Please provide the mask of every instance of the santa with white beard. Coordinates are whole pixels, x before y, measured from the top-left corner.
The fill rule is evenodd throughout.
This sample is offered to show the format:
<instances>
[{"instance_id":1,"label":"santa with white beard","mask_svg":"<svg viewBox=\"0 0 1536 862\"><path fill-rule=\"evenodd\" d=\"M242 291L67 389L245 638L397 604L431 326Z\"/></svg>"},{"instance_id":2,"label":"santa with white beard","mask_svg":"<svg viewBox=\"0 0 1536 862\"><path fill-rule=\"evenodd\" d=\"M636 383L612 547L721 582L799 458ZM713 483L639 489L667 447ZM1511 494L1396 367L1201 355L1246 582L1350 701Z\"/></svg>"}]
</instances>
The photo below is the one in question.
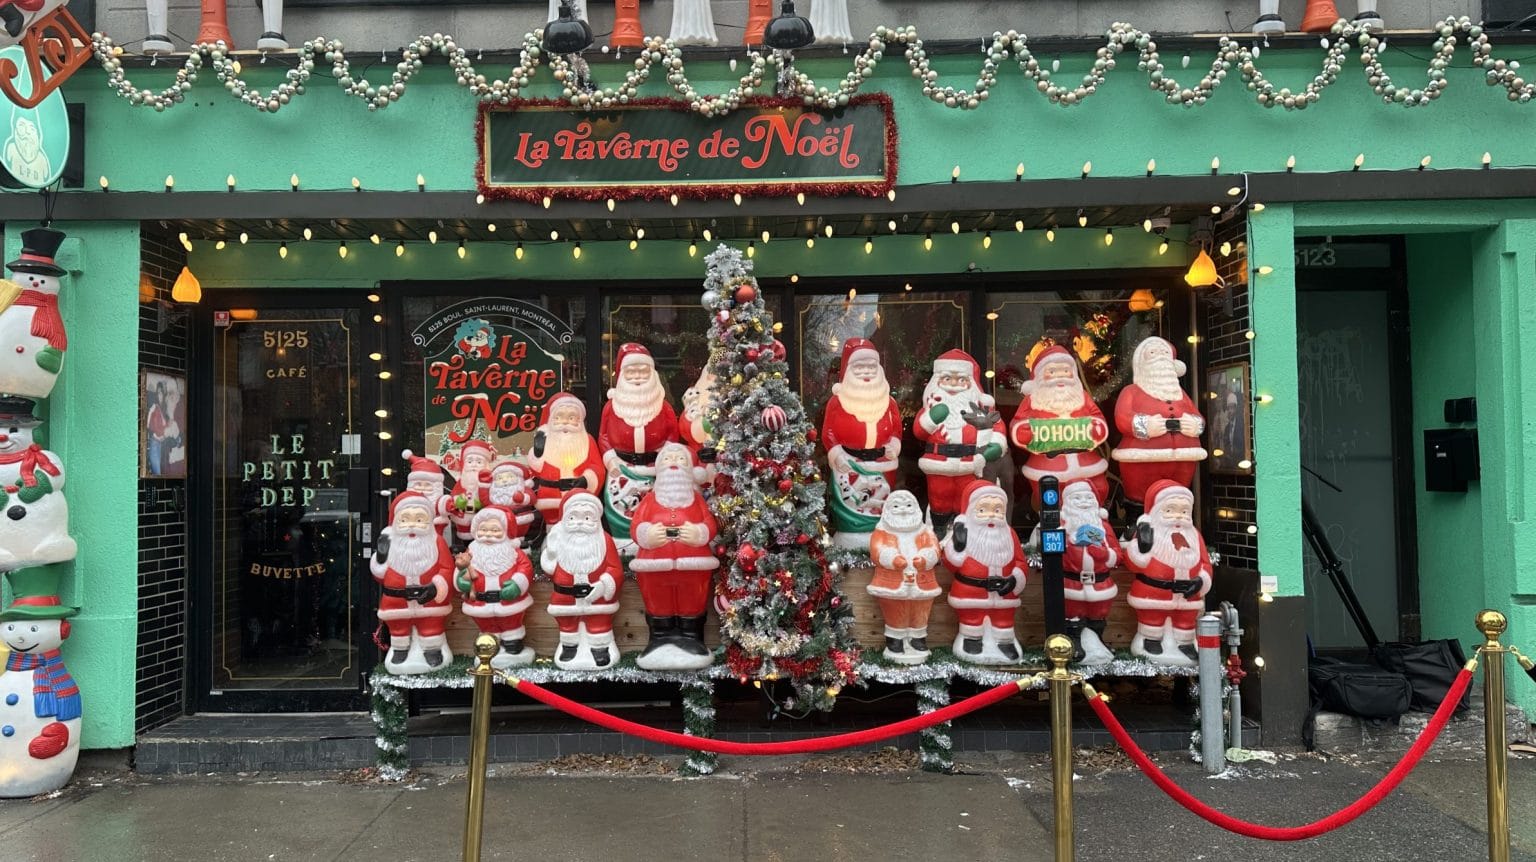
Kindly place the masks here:
<instances>
[{"instance_id":1,"label":"santa with white beard","mask_svg":"<svg viewBox=\"0 0 1536 862\"><path fill-rule=\"evenodd\" d=\"M426 497L434 512L434 522L444 540L451 543L453 536L453 528L450 516L444 473L440 465L429 458L415 454L409 449L402 451L402 457L407 463L406 489Z\"/></svg>"},{"instance_id":2,"label":"santa with white beard","mask_svg":"<svg viewBox=\"0 0 1536 862\"><path fill-rule=\"evenodd\" d=\"M687 446L676 442L665 444L658 455L654 486L633 513L630 530L638 551L631 563L644 602L651 640L636 662L647 670L698 669L712 664L712 657L703 640L713 572L720 564L711 547L718 527L695 483L693 457Z\"/></svg>"},{"instance_id":3,"label":"santa with white beard","mask_svg":"<svg viewBox=\"0 0 1536 862\"><path fill-rule=\"evenodd\" d=\"M1047 475L1056 476L1061 486L1079 480L1089 482L1101 503L1108 497L1107 461L1094 450L1108 439L1108 424L1083 383L1076 358L1063 346L1053 345L1038 353L1031 368L1031 380L1025 384L1024 397L1010 425L1009 436L1015 445L1025 450L1026 458L1021 471L1029 482L1035 507L1040 508L1039 479Z\"/></svg>"},{"instance_id":4,"label":"santa with white beard","mask_svg":"<svg viewBox=\"0 0 1536 862\"><path fill-rule=\"evenodd\" d=\"M560 520L563 497L572 491L581 490L596 494L602 486L604 475L603 461L598 444L585 429L586 407L580 398L562 391L545 404L529 459L529 466L534 472L535 506L548 526Z\"/></svg>"},{"instance_id":5,"label":"santa with white beard","mask_svg":"<svg viewBox=\"0 0 1536 862\"><path fill-rule=\"evenodd\" d=\"M1126 559L1135 576L1127 601L1136 611L1139 631L1130 651L1156 663L1179 666L1194 666L1199 659L1195 644L1197 619L1204 609L1204 597L1211 587L1212 569L1206 547L1192 520L1194 497L1191 490L1171 480L1158 480L1147 491L1144 499L1145 513L1138 518L1136 536L1123 543Z\"/></svg>"},{"instance_id":6,"label":"santa with white beard","mask_svg":"<svg viewBox=\"0 0 1536 862\"><path fill-rule=\"evenodd\" d=\"M956 519L942 545L944 560L955 575L947 601L956 611L960 628L952 649L958 658L977 664L1011 664L1020 661L1021 649L1014 630L1015 616L1026 581L1027 563L1017 536L1007 520L1007 492L992 483L975 479L965 491L965 510Z\"/></svg>"},{"instance_id":7,"label":"santa with white beard","mask_svg":"<svg viewBox=\"0 0 1536 862\"><path fill-rule=\"evenodd\" d=\"M460 470L457 480L446 496L444 507L448 516L454 527L454 535L461 546L472 541L471 520L483 503L482 481L488 478L484 475L496 458L496 452L490 443L482 440L472 439L462 444L459 451Z\"/></svg>"},{"instance_id":8,"label":"santa with white beard","mask_svg":"<svg viewBox=\"0 0 1536 862\"><path fill-rule=\"evenodd\" d=\"M529 531L536 517L533 495L531 489L532 484L523 465L514 460L504 459L496 463L490 470L481 490L483 504L499 506L508 510L511 516L507 527L509 538L520 543Z\"/></svg>"},{"instance_id":9,"label":"santa with white beard","mask_svg":"<svg viewBox=\"0 0 1536 862\"><path fill-rule=\"evenodd\" d=\"M866 589L880 604L884 625L885 644L884 657L898 664L915 665L926 661L930 654L926 641L928 622L933 602L941 593L935 574L939 553L939 543L932 526L925 521L921 507L912 492L900 490L892 493L885 503L879 525L871 536L871 555L874 565L872 580Z\"/></svg>"},{"instance_id":10,"label":"santa with white beard","mask_svg":"<svg viewBox=\"0 0 1536 862\"><path fill-rule=\"evenodd\" d=\"M695 384L685 391L682 399L683 409L679 417L678 438L690 448L699 464L697 475L700 484L707 492L717 474L718 442L715 438L708 417L711 408L716 378L706 363Z\"/></svg>"},{"instance_id":11,"label":"santa with white beard","mask_svg":"<svg viewBox=\"0 0 1536 862\"><path fill-rule=\"evenodd\" d=\"M913 424L914 435L925 445L918 465L927 480L929 510L937 533L943 535L961 508L961 494L970 482L981 477L987 465L1001 457L1007 438L1002 418L995 410L995 399L982 390L979 364L966 352L954 348L933 361L932 375L924 391L923 406Z\"/></svg>"},{"instance_id":12,"label":"santa with white beard","mask_svg":"<svg viewBox=\"0 0 1536 862\"><path fill-rule=\"evenodd\" d=\"M390 525L383 530L369 568L381 587L378 616L390 633L390 651L384 665L392 675L424 673L446 666L453 658L445 633L445 621L452 609L452 578L455 561L435 522L436 508L424 495L408 490L397 495L391 504Z\"/></svg>"},{"instance_id":13,"label":"santa with white beard","mask_svg":"<svg viewBox=\"0 0 1536 862\"><path fill-rule=\"evenodd\" d=\"M843 345L841 357L841 381L832 387L832 397L826 405L821 435L832 474L831 518L835 532L833 541L840 547L867 551L872 530L877 526L883 505L895 484L901 445L902 421L897 403L890 395L890 387L874 344L865 338L848 338Z\"/></svg>"},{"instance_id":14,"label":"santa with white beard","mask_svg":"<svg viewBox=\"0 0 1536 862\"><path fill-rule=\"evenodd\" d=\"M530 588L533 575L532 562L509 532L512 512L493 503L475 513L471 526L473 538L466 551L455 557L458 571L454 584L463 595L462 612L475 621L480 632L497 637L502 648L492 661L492 666L501 669L530 665L534 659L534 650L525 646L526 630L523 619L532 602Z\"/></svg>"},{"instance_id":15,"label":"santa with white beard","mask_svg":"<svg viewBox=\"0 0 1536 862\"><path fill-rule=\"evenodd\" d=\"M1140 343L1133 354L1133 382L1121 391L1115 407L1115 424L1123 437L1110 456L1120 463L1120 473L1126 499L1133 502L1143 500L1149 488L1157 481L1166 479L1188 487L1193 481L1198 463L1208 455L1198 440L1206 425L1194 402L1179 386L1186 369L1185 363L1177 359L1172 343L1154 335Z\"/></svg>"},{"instance_id":16,"label":"santa with white beard","mask_svg":"<svg viewBox=\"0 0 1536 862\"><path fill-rule=\"evenodd\" d=\"M619 551L627 557L634 553L636 547L629 539L631 515L650 488L656 472L656 456L663 444L678 440L677 416L666 398L666 392L648 348L636 343L625 343L618 348L614 385L602 410L598 440L607 474L603 495L606 519L610 533L618 539Z\"/></svg>"},{"instance_id":17,"label":"santa with white beard","mask_svg":"<svg viewBox=\"0 0 1536 862\"><path fill-rule=\"evenodd\" d=\"M1111 572L1120 559L1120 551L1111 526L1094 490L1087 482L1078 481L1061 488L1061 526L1066 536L1066 546L1062 561L1066 624L1066 633L1074 642L1074 661L1092 665L1108 663L1113 660L1113 653L1103 644L1103 636L1118 588Z\"/></svg>"},{"instance_id":18,"label":"santa with white beard","mask_svg":"<svg viewBox=\"0 0 1536 862\"><path fill-rule=\"evenodd\" d=\"M602 528L603 506L595 495L586 491L574 491L564 499L558 519L547 534L540 561L543 571L550 573L553 589L547 610L559 627L559 649L554 660L557 667L564 669L591 670L610 666L617 661L612 620L618 609L623 570L614 541Z\"/></svg>"}]
</instances>

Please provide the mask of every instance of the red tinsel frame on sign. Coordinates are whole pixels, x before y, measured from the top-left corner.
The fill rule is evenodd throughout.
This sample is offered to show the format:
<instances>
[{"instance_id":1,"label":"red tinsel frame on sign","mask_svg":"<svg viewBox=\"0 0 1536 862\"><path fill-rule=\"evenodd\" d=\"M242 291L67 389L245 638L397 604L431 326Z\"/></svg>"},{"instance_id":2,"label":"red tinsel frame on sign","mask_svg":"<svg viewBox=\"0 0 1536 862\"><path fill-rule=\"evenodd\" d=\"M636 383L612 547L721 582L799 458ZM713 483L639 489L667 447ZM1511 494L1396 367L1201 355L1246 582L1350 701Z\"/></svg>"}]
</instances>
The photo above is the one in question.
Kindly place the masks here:
<instances>
[{"instance_id":1,"label":"red tinsel frame on sign","mask_svg":"<svg viewBox=\"0 0 1536 862\"><path fill-rule=\"evenodd\" d=\"M540 203L544 197L596 201L609 199L622 200L666 198L675 193L681 198L706 199L728 198L738 193L744 196L783 197L802 193L824 197L855 195L870 197L883 196L896 186L898 161L898 134L892 99L887 93L868 93L851 96L849 105L874 104L882 108L885 118L885 176L884 180L839 182L794 181L774 183L738 183L635 186L490 186L486 176L486 117L493 112L508 112L527 107L569 107L565 101L550 99L520 99L506 105L481 104L476 116L475 137L477 151L476 178L478 192L488 200L515 200ZM657 108L692 113L690 103L663 97L633 99L626 107ZM781 107L808 108L800 98L754 97L742 101L743 107Z\"/></svg>"}]
</instances>

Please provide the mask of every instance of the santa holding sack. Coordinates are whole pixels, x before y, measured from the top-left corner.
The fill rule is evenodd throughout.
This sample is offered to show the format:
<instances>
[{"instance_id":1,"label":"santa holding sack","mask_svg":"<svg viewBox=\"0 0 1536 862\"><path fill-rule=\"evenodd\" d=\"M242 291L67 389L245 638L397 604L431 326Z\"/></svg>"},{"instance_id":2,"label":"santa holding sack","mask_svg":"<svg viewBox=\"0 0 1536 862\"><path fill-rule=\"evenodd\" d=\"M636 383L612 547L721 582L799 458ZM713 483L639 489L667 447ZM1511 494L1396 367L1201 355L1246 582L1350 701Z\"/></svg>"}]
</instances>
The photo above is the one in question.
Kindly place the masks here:
<instances>
[{"instance_id":1,"label":"santa holding sack","mask_svg":"<svg viewBox=\"0 0 1536 862\"><path fill-rule=\"evenodd\" d=\"M586 407L580 399L566 391L557 394L545 405L529 458L529 466L534 472L536 508L547 524L553 524L561 518L562 499L570 492L580 490L596 494L602 486L604 475L603 461L597 441L585 430Z\"/></svg>"},{"instance_id":2,"label":"santa holding sack","mask_svg":"<svg viewBox=\"0 0 1536 862\"><path fill-rule=\"evenodd\" d=\"M871 538L871 554L874 570L871 582L865 589L879 601L884 621L885 658L898 664L915 665L926 661L930 654L927 644L927 627L933 602L941 593L935 574L939 553L939 542L932 526L925 521L921 507L912 492L900 490L891 494L883 509L880 522Z\"/></svg>"},{"instance_id":3,"label":"santa holding sack","mask_svg":"<svg viewBox=\"0 0 1536 862\"><path fill-rule=\"evenodd\" d=\"M454 569L454 559L435 522L436 508L425 496L410 490L399 493L391 503L390 524L383 530L369 568L381 589L378 616L390 633L390 650L384 664L387 671L396 675L424 673L447 666L453 660L445 632L445 621L452 608L452 587L450 582Z\"/></svg>"},{"instance_id":4,"label":"santa holding sack","mask_svg":"<svg viewBox=\"0 0 1536 862\"><path fill-rule=\"evenodd\" d=\"M1134 351L1132 365L1133 382L1121 391L1115 406L1115 425L1123 437L1110 456L1118 462L1126 500L1133 503L1144 500L1151 485L1161 480L1169 480L1188 487L1193 482L1198 463L1208 456L1199 439L1206 424L1192 399L1181 389L1180 380L1186 370L1185 363L1177 359L1172 343L1154 335L1142 341Z\"/></svg>"},{"instance_id":5,"label":"santa holding sack","mask_svg":"<svg viewBox=\"0 0 1536 862\"><path fill-rule=\"evenodd\" d=\"M1123 543L1126 559L1135 576L1127 601L1136 612L1139 628L1130 652L1160 664L1189 667L1197 664L1196 621L1204 609L1204 598L1212 583L1212 569L1205 543L1193 524L1194 495L1189 489L1171 480L1158 480L1147 491L1144 500L1145 511L1137 521L1135 536Z\"/></svg>"},{"instance_id":6,"label":"santa holding sack","mask_svg":"<svg viewBox=\"0 0 1536 862\"><path fill-rule=\"evenodd\" d=\"M566 495L556 521L547 533L540 561L542 570L549 573L553 588L547 610L559 627L559 649L553 661L560 669L593 670L613 665L618 659L613 632L613 616L618 610L623 571L614 540L602 529L603 509L598 497L589 491L579 490Z\"/></svg>"},{"instance_id":7,"label":"santa holding sack","mask_svg":"<svg viewBox=\"0 0 1536 862\"><path fill-rule=\"evenodd\" d=\"M499 460L490 470L488 482L483 483L482 496L484 504L503 507L509 511L510 517L507 527L509 538L520 543L527 535L537 517L532 490L532 481L523 465L512 459Z\"/></svg>"},{"instance_id":8,"label":"santa holding sack","mask_svg":"<svg viewBox=\"0 0 1536 862\"><path fill-rule=\"evenodd\" d=\"M649 350L639 343L625 343L618 348L614 385L602 410L598 441L607 475L603 490L605 516L610 533L617 538L621 553L627 557L634 553L634 544L628 540L632 513L650 488L655 476L656 456L663 444L678 440L677 416L671 406Z\"/></svg>"},{"instance_id":9,"label":"santa holding sack","mask_svg":"<svg viewBox=\"0 0 1536 862\"><path fill-rule=\"evenodd\" d=\"M1026 455L1021 471L1029 482L1035 507L1040 508L1039 479L1047 475L1056 476L1061 486L1079 480L1088 482L1102 503L1108 496L1107 461L1094 450L1108 439L1108 425L1082 380L1077 360L1067 349L1053 344L1038 353L1031 367L1031 379L1025 383L1022 400L1009 428L1009 437Z\"/></svg>"},{"instance_id":10,"label":"santa holding sack","mask_svg":"<svg viewBox=\"0 0 1536 862\"><path fill-rule=\"evenodd\" d=\"M832 475L831 521L835 531L834 542L840 547L867 551L871 533L877 525L884 502L896 483L903 423L874 343L865 338L848 338L841 349L841 381L832 387L832 396L826 406L821 434Z\"/></svg>"},{"instance_id":11,"label":"santa holding sack","mask_svg":"<svg viewBox=\"0 0 1536 862\"><path fill-rule=\"evenodd\" d=\"M987 465L1001 457L1007 438L1002 418L995 409L995 398L982 390L979 364L965 351L954 348L933 361L932 375L924 391L922 407L913 423L913 433L924 445L918 467L926 476L929 509L935 531L943 535L961 508L961 494L970 482L981 477Z\"/></svg>"},{"instance_id":12,"label":"santa holding sack","mask_svg":"<svg viewBox=\"0 0 1536 862\"><path fill-rule=\"evenodd\" d=\"M1027 564L1018 538L1008 521L1006 491L990 482L974 480L964 494L964 512L957 517L942 545L944 561L955 575L947 601L955 609L960 627L952 649L959 659L978 664L1010 664L1019 662L1022 652L1014 630L1015 617L1026 582Z\"/></svg>"},{"instance_id":13,"label":"santa holding sack","mask_svg":"<svg viewBox=\"0 0 1536 862\"><path fill-rule=\"evenodd\" d=\"M472 540L471 523L473 516L484 503L483 486L490 479L486 473L496 458L496 453L491 444L483 440L473 439L462 444L459 451L460 472L455 483L447 495L444 508L454 527L454 536L462 546Z\"/></svg>"},{"instance_id":14,"label":"santa holding sack","mask_svg":"<svg viewBox=\"0 0 1536 862\"><path fill-rule=\"evenodd\" d=\"M687 446L676 442L664 444L658 456L654 486L633 513L630 530L638 551L631 562L644 601L651 639L636 663L647 670L698 669L712 664L712 656L703 640L713 572L720 564L711 546L717 532L717 524L696 485L692 455Z\"/></svg>"},{"instance_id":15,"label":"santa holding sack","mask_svg":"<svg viewBox=\"0 0 1536 862\"><path fill-rule=\"evenodd\" d=\"M501 506L489 505L473 515L471 527L473 538L466 550L455 557L458 572L454 583L463 596L462 612L476 622L480 632L497 637L502 649L492 660L493 667L502 669L530 665L534 659L534 650L525 646L526 630L523 617L532 603L530 588L533 575L532 562L510 535L511 512Z\"/></svg>"}]
</instances>

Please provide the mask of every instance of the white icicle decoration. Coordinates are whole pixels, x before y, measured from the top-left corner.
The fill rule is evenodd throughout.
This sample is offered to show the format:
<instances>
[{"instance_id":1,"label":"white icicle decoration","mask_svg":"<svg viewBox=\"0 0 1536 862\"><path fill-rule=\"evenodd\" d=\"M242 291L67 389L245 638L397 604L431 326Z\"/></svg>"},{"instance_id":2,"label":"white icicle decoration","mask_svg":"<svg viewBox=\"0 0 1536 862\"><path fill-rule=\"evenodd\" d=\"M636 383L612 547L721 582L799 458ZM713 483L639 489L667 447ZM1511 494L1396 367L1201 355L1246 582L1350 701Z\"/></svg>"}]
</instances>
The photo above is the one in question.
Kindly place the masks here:
<instances>
[{"instance_id":1,"label":"white icicle decoration","mask_svg":"<svg viewBox=\"0 0 1536 862\"><path fill-rule=\"evenodd\" d=\"M848 14L847 0L812 0L809 18L817 43L830 44L848 43L853 41Z\"/></svg>"},{"instance_id":2,"label":"white icicle decoration","mask_svg":"<svg viewBox=\"0 0 1536 862\"><path fill-rule=\"evenodd\" d=\"M698 45L713 46L718 44L713 18L710 0L674 0L670 39L678 45Z\"/></svg>"}]
</instances>

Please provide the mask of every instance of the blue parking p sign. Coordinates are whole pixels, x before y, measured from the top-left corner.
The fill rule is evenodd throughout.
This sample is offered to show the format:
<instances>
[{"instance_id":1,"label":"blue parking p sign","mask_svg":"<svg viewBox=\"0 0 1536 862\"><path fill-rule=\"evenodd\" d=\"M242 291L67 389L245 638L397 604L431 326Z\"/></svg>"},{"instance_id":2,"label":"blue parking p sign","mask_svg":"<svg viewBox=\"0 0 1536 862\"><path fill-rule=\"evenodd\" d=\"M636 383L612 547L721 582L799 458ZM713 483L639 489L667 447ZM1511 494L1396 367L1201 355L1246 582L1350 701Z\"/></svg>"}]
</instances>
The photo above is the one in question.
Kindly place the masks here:
<instances>
[{"instance_id":1,"label":"blue parking p sign","mask_svg":"<svg viewBox=\"0 0 1536 862\"><path fill-rule=\"evenodd\" d=\"M1041 534L1041 548L1043 554L1065 554L1065 530L1043 530Z\"/></svg>"}]
</instances>

